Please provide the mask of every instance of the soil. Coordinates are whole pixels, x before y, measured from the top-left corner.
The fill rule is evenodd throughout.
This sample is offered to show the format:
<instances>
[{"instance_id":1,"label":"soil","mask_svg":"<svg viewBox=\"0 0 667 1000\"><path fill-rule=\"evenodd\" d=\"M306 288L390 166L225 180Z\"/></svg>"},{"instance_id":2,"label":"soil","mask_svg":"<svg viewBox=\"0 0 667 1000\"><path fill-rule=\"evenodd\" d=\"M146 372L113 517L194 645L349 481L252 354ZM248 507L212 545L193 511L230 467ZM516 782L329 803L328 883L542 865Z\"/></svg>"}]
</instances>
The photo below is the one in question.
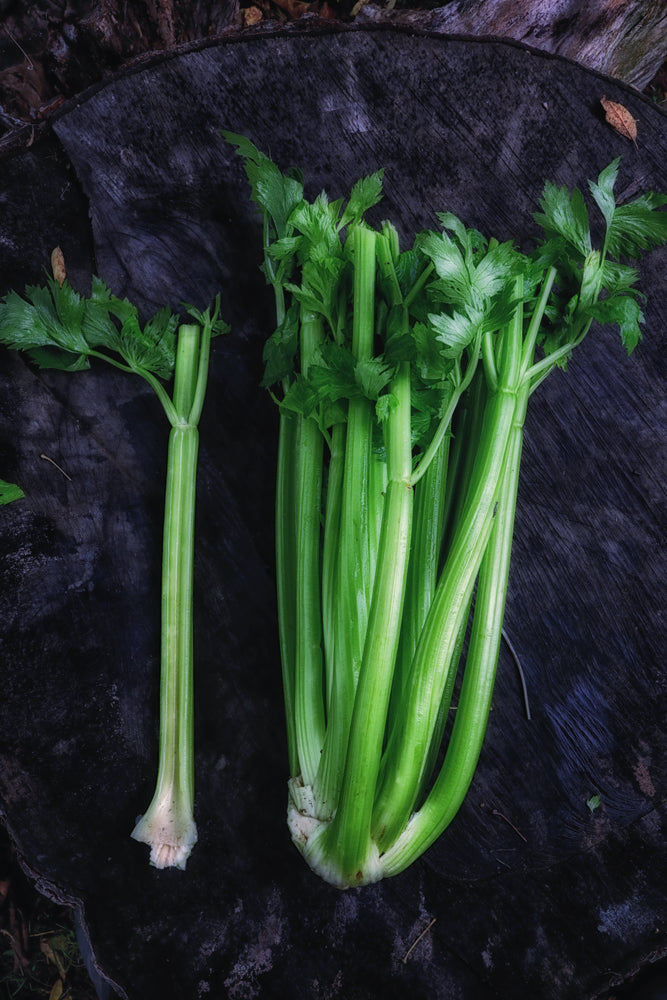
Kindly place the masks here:
<instances>
[{"instance_id":1,"label":"soil","mask_svg":"<svg viewBox=\"0 0 667 1000\"><path fill-rule=\"evenodd\" d=\"M171 50L206 39L214 40L227 32L269 21L282 21L308 15L331 19L349 19L350 2L344 0L334 8L324 0L203 0L194 4L186 0L145 0L130 7L122 0L0 0L0 129L2 136L27 124L40 125L65 101L108 77L120 68L152 53Z\"/></svg>"},{"instance_id":2,"label":"soil","mask_svg":"<svg viewBox=\"0 0 667 1000\"><path fill-rule=\"evenodd\" d=\"M25 1000L40 997L74 997L78 1000L96 1000L97 995L83 962L76 938L72 911L68 907L57 905L36 891L31 882L22 870L15 850L1 824L0 827L0 958L0 996L3 1000L16 997Z\"/></svg>"}]
</instances>

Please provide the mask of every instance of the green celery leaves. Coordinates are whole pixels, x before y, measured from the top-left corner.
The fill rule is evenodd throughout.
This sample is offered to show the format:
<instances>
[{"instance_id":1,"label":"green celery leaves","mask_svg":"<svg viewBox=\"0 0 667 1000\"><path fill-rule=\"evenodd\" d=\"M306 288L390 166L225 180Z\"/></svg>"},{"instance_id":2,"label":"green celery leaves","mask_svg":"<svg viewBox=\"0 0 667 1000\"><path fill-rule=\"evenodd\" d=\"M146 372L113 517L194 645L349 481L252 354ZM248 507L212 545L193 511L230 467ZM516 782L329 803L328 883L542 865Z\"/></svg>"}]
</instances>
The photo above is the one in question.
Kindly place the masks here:
<instances>
[{"instance_id":1,"label":"green celery leaves","mask_svg":"<svg viewBox=\"0 0 667 1000\"><path fill-rule=\"evenodd\" d=\"M173 371L175 356L175 342L178 319L167 309L161 310L142 327L137 309L129 303L114 296L99 278L93 277L91 295L87 298L74 291L66 280L61 285L51 277L43 287L27 287L24 297L13 291L7 295L0 309L0 341L10 348L29 352L40 366L72 371L87 368L91 357L100 356L117 364L117 360L106 356L107 352L119 355L128 369L143 375L149 373L163 379L169 379Z\"/></svg>"}]
</instances>

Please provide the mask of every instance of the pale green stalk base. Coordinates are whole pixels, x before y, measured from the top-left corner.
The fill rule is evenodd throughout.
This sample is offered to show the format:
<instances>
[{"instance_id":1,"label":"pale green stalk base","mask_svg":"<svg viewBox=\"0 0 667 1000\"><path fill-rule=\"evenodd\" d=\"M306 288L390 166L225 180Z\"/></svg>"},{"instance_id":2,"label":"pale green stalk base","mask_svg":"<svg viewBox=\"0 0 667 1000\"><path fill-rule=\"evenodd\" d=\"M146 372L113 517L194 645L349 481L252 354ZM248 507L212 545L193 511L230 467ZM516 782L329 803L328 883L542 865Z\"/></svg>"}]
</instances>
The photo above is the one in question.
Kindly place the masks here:
<instances>
[{"instance_id":1,"label":"pale green stalk base","mask_svg":"<svg viewBox=\"0 0 667 1000\"><path fill-rule=\"evenodd\" d=\"M349 889L352 884L337 854L331 852L326 843L328 831L331 825L331 820L322 820L313 815L316 810L314 793L312 787L303 785L301 778L291 778L288 783L288 798L287 823L293 842L313 872L329 884L340 889ZM374 843L369 842L363 869L359 871L353 883L355 887L374 883L379 881L387 875L377 847Z\"/></svg>"},{"instance_id":2,"label":"pale green stalk base","mask_svg":"<svg viewBox=\"0 0 667 1000\"><path fill-rule=\"evenodd\" d=\"M197 840L197 830L191 807L186 803L178 802L171 788L167 787L154 797L149 808L136 825L131 835L133 839L150 846L150 864L160 870L171 866L185 871L187 861Z\"/></svg>"}]
</instances>

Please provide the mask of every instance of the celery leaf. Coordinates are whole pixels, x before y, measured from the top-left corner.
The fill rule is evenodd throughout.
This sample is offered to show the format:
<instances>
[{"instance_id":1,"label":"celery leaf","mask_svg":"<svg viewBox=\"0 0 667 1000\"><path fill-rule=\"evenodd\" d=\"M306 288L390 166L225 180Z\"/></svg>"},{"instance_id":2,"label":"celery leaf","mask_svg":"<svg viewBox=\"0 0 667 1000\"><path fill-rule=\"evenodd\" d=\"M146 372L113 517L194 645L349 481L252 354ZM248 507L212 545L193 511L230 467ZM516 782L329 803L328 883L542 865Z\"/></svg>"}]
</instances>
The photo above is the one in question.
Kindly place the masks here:
<instances>
[{"instance_id":1,"label":"celery leaf","mask_svg":"<svg viewBox=\"0 0 667 1000\"><path fill-rule=\"evenodd\" d=\"M24 298L12 290L0 304L0 342L12 349L27 351L39 367L73 371L89 367L89 357L108 352L118 354L129 367L140 372L149 372L167 380L173 371L175 354L175 334L179 319L166 308L160 311L142 327L135 307L113 296L101 280L94 277L90 297L81 296L65 281L62 286L50 278L45 287L26 287Z\"/></svg>"},{"instance_id":2,"label":"celery leaf","mask_svg":"<svg viewBox=\"0 0 667 1000\"><path fill-rule=\"evenodd\" d=\"M543 195L539 202L542 212L534 215L535 220L540 224L547 234L561 237L567 244L584 257L592 250L588 214L583 196L577 188L570 195L565 187L558 188L551 181L545 184Z\"/></svg>"},{"instance_id":3,"label":"celery leaf","mask_svg":"<svg viewBox=\"0 0 667 1000\"><path fill-rule=\"evenodd\" d=\"M642 338L640 326L645 319L636 298L626 295L618 295L601 300L590 306L588 310L591 316L603 324L618 324L622 341L629 356Z\"/></svg>"},{"instance_id":4,"label":"celery leaf","mask_svg":"<svg viewBox=\"0 0 667 1000\"><path fill-rule=\"evenodd\" d=\"M76 354L88 354L89 346L82 331L82 322L84 309L83 300L65 283L62 288L51 278L46 287L31 286L25 289L25 299L13 290L5 297L0 315L0 341L12 349L25 350L46 347L54 347Z\"/></svg>"},{"instance_id":5,"label":"celery leaf","mask_svg":"<svg viewBox=\"0 0 667 1000\"><path fill-rule=\"evenodd\" d=\"M667 203L667 195L649 192L628 203L617 206L608 228L606 244L607 252L617 257L638 258L643 250L662 245L667 241L667 212L656 211Z\"/></svg>"},{"instance_id":6,"label":"celery leaf","mask_svg":"<svg viewBox=\"0 0 667 1000\"><path fill-rule=\"evenodd\" d=\"M275 236L280 239L288 234L288 221L292 213L303 198L303 182L299 174L292 176L282 173L276 164L245 137L228 131L222 131L223 138L236 148L238 155L244 160L244 168L251 187L251 197L266 216L271 219L275 230Z\"/></svg>"},{"instance_id":7,"label":"celery leaf","mask_svg":"<svg viewBox=\"0 0 667 1000\"><path fill-rule=\"evenodd\" d=\"M616 208L616 201L614 193L614 188L618 175L620 158L615 158L599 175L596 183L589 180L589 189L605 220L607 227L611 224Z\"/></svg>"},{"instance_id":8,"label":"celery leaf","mask_svg":"<svg viewBox=\"0 0 667 1000\"><path fill-rule=\"evenodd\" d=\"M383 169L375 173L360 179L355 183L351 191L349 199L342 218L343 223L360 220L365 213L382 199Z\"/></svg>"},{"instance_id":9,"label":"celery leaf","mask_svg":"<svg viewBox=\"0 0 667 1000\"><path fill-rule=\"evenodd\" d=\"M160 378L169 379L173 371L175 356L175 347L176 331L179 319L166 307L158 311L141 329L137 316L130 317L123 325L121 332L122 355L133 368L151 371Z\"/></svg>"},{"instance_id":10,"label":"celery leaf","mask_svg":"<svg viewBox=\"0 0 667 1000\"><path fill-rule=\"evenodd\" d=\"M0 479L0 505L5 505L9 503L23 498L25 495L23 491L19 486Z\"/></svg>"},{"instance_id":11,"label":"celery leaf","mask_svg":"<svg viewBox=\"0 0 667 1000\"><path fill-rule=\"evenodd\" d=\"M263 351L263 359L265 366L264 374L261 385L266 388L272 386L293 374L295 357L298 349L299 309L298 303L294 303L287 311L282 321L274 332L265 343Z\"/></svg>"},{"instance_id":12,"label":"celery leaf","mask_svg":"<svg viewBox=\"0 0 667 1000\"><path fill-rule=\"evenodd\" d=\"M387 365L382 358L376 357L358 361L355 367L355 380L361 391L362 395L373 401L377 400L382 390L390 381L394 372L393 366Z\"/></svg>"}]
</instances>

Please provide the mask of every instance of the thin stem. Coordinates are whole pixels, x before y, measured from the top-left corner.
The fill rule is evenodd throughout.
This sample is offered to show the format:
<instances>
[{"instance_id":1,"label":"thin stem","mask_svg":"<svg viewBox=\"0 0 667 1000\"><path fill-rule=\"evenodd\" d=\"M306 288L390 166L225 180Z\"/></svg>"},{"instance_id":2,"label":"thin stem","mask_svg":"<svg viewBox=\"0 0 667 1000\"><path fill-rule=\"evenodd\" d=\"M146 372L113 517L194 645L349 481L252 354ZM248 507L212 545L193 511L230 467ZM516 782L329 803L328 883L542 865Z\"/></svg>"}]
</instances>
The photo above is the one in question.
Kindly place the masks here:
<instances>
[{"instance_id":1,"label":"thin stem","mask_svg":"<svg viewBox=\"0 0 667 1000\"><path fill-rule=\"evenodd\" d=\"M192 402L188 418L189 423L197 426L200 420L206 392L209 367L212 323L206 323L201 331L199 349L199 358L197 368L197 375Z\"/></svg>"},{"instance_id":2,"label":"thin stem","mask_svg":"<svg viewBox=\"0 0 667 1000\"><path fill-rule=\"evenodd\" d=\"M464 377L459 376L456 381L452 395L442 416L432 440L411 477L411 482L413 486L421 479L433 459L450 428L453 415L461 397L471 384L476 371L480 355L480 339L471 348Z\"/></svg>"},{"instance_id":3,"label":"thin stem","mask_svg":"<svg viewBox=\"0 0 667 1000\"><path fill-rule=\"evenodd\" d=\"M296 414L281 410L279 423L275 511L276 580L278 625L286 721L290 776L297 777L300 770L296 736L295 707L296 619L296 484L298 419Z\"/></svg>"},{"instance_id":4,"label":"thin stem","mask_svg":"<svg viewBox=\"0 0 667 1000\"><path fill-rule=\"evenodd\" d=\"M340 535L334 540L325 538L325 549L332 544L338 544L336 575L336 597L335 616L330 633L335 651L334 664L328 664L328 671L334 670L327 682L330 709L327 720L327 733L316 783L315 797L321 814L333 811L338 800L357 681L365 641L372 584L372 554L375 534L376 500L371 500L372 403L366 398L355 398L349 401L340 503ZM349 235L353 254L354 279L352 350L356 360L371 358L373 349L375 292L375 232L356 226ZM334 605L327 596L327 610Z\"/></svg>"},{"instance_id":5,"label":"thin stem","mask_svg":"<svg viewBox=\"0 0 667 1000\"><path fill-rule=\"evenodd\" d=\"M558 364L560 361L567 360L574 349L579 346L589 331L592 324L592 319L585 324L580 334L570 342L564 345L527 369L525 377L530 381L531 388L531 392L535 390L545 379Z\"/></svg>"},{"instance_id":6,"label":"thin stem","mask_svg":"<svg viewBox=\"0 0 667 1000\"><path fill-rule=\"evenodd\" d=\"M312 785L319 767L325 731L321 602L320 547L321 542L320 516L324 442L315 418L299 416L299 427L297 469L296 562L296 652L295 675L295 724L300 771L304 784ZM312 359L323 338L321 317L302 309L301 326L301 371L306 376Z\"/></svg>"},{"instance_id":7,"label":"thin stem","mask_svg":"<svg viewBox=\"0 0 667 1000\"><path fill-rule=\"evenodd\" d=\"M195 491L199 431L195 427L177 425L171 429L169 441L163 550L159 760L156 790L150 807L134 829L133 838L151 845L151 863L158 867L174 866L183 869L197 836L193 815L194 789L193 717L193 630L192 615Z\"/></svg>"},{"instance_id":8,"label":"thin stem","mask_svg":"<svg viewBox=\"0 0 667 1000\"><path fill-rule=\"evenodd\" d=\"M120 370L127 373L132 373L140 375L151 386L159 400L172 427L177 422L178 418L175 408L165 388L156 376L152 373L142 368L132 367L124 363L118 361L111 356L102 352L93 349L89 351L89 356L102 360Z\"/></svg>"},{"instance_id":9,"label":"thin stem","mask_svg":"<svg viewBox=\"0 0 667 1000\"><path fill-rule=\"evenodd\" d=\"M443 441L450 427L452 418L462 394L462 390L458 388L452 394L445 411L437 426L436 431L427 449L410 477L411 484L414 488L425 474L431 463L440 450Z\"/></svg>"},{"instance_id":10,"label":"thin stem","mask_svg":"<svg viewBox=\"0 0 667 1000\"><path fill-rule=\"evenodd\" d=\"M422 272L419 277L404 298L404 304L406 308L409 308L413 301L422 289L434 269L434 265L433 262L429 262Z\"/></svg>"},{"instance_id":11,"label":"thin stem","mask_svg":"<svg viewBox=\"0 0 667 1000\"><path fill-rule=\"evenodd\" d=\"M343 884L358 884L375 878L377 852L371 842L371 819L402 616L410 540L413 494L409 481L411 461L410 412L410 372L408 363L402 363L390 387L398 403L387 421L386 437L388 482L379 548L376 574L367 632L351 724L348 748L338 809L322 838L326 852L335 862Z\"/></svg>"},{"instance_id":12,"label":"thin stem","mask_svg":"<svg viewBox=\"0 0 667 1000\"><path fill-rule=\"evenodd\" d=\"M521 362L521 370L524 376L533 360L537 338L554 282L558 272L556 268L552 266L549 270L543 284L539 299L536 305L527 331L524 340Z\"/></svg>"}]
</instances>

